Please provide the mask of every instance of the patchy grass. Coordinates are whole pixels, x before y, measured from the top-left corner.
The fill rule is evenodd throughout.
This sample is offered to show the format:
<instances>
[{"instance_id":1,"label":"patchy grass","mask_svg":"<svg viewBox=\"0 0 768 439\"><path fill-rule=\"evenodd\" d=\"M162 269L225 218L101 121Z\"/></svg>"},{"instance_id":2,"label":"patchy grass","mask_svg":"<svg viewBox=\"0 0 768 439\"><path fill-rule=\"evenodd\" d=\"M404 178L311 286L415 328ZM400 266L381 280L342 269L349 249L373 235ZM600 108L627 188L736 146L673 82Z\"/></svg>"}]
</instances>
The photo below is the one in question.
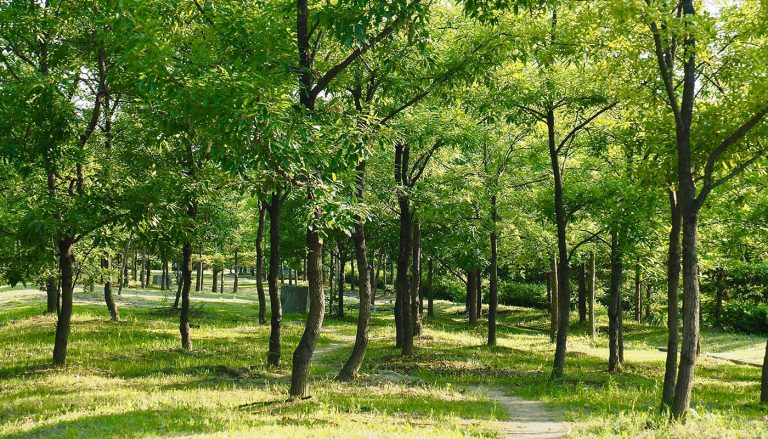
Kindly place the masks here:
<instances>
[{"instance_id":1,"label":"patchy grass","mask_svg":"<svg viewBox=\"0 0 768 439\"><path fill-rule=\"evenodd\" d=\"M572 326L564 385L548 382L553 350L546 333L516 326L547 327L546 316L542 311L508 306L500 312L499 346L485 347L485 326L471 327L452 303L438 302L438 318L426 320L424 334L416 340L416 354L404 359L395 348L391 304L381 299L372 320L370 347L360 380L347 385L332 380L350 351L355 329L355 301L350 299L346 318L327 317L319 346L339 345L313 364L312 400L287 401L287 380L292 352L304 327L302 315L283 316L283 366L274 370L265 367L269 326L258 324L254 283L245 278L238 294L193 293L193 352L180 350L177 314L169 310L174 292L126 289L118 301L123 322L110 323L99 293L77 293L67 367L55 369L49 366L56 317L44 314L44 293L35 290L0 288L0 437L106 437L184 435L219 437L498 437L497 421L509 417L493 401L467 388L482 383L498 386L512 394L544 402L574 425L574 436L715 437L768 437L768 409L757 405L760 369L705 357L700 358L693 398L694 414L686 425L670 424L657 409L665 355L655 348L666 344L663 327L630 323L626 325L625 371L619 375L606 373L606 337L591 340L580 325ZM706 331L702 340L705 351L738 354L761 351L765 341L756 337ZM391 370L417 378L416 383L393 383L377 379L378 371ZM601 314L598 327L607 325Z\"/></svg>"}]
</instances>

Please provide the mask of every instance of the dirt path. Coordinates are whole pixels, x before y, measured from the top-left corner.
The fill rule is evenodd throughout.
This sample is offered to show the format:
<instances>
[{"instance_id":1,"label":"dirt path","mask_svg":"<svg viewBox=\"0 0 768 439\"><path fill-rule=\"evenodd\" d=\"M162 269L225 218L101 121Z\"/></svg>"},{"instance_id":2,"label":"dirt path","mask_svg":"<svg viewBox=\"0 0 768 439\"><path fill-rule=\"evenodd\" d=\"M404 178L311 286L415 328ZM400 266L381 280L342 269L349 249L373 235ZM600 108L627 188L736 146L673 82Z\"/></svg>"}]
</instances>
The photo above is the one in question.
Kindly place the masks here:
<instances>
[{"instance_id":1,"label":"dirt path","mask_svg":"<svg viewBox=\"0 0 768 439\"><path fill-rule=\"evenodd\" d=\"M568 424L559 420L557 415L550 410L542 403L508 395L501 389L493 387L474 387L473 390L483 393L503 407L511 419L498 422L501 435L505 438L516 438L539 439L562 438L567 437L570 429Z\"/></svg>"}]
</instances>

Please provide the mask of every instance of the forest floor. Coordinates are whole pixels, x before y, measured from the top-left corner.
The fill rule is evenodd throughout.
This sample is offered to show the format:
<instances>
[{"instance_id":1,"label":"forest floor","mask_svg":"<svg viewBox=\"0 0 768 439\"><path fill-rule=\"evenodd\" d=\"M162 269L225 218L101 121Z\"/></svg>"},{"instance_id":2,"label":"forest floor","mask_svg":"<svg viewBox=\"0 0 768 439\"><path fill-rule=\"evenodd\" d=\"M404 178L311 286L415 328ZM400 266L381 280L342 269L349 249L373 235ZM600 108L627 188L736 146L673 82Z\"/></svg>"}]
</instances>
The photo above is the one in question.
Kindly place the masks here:
<instances>
[{"instance_id":1,"label":"forest floor","mask_svg":"<svg viewBox=\"0 0 768 439\"><path fill-rule=\"evenodd\" d=\"M606 373L607 341L603 333L593 341L577 323L571 329L564 384L553 384L548 380L553 350L547 334L518 326L546 328L546 311L505 306L500 314L498 347L485 347L485 321L472 328L461 314L462 306L438 301L436 318L426 319L424 334L416 339L416 354L404 359L393 346L394 333L391 304L381 300L373 316L368 355L360 379L353 383L338 383L332 380L353 346L356 301L349 297L345 318L326 317L312 372L312 399L288 402L286 377L290 372L291 355L303 328L303 315L284 315L282 367L264 367L269 325L258 325L254 283L243 280L238 294L192 293L193 350L188 353L180 349L177 314L170 310L174 293L128 288L118 300L122 322L109 322L100 293L77 293L66 368L49 367L56 316L44 314L45 294L32 289L0 287L0 437L123 437L127 436L268 437L558 437L567 431L574 437L768 437L768 408L758 405L760 369L704 355L699 358L690 420L684 425L668 423L657 408L663 371L665 335L664 327L625 322L625 365L623 373ZM705 330L702 342L704 352L761 361L765 338ZM606 322L602 312L597 325L604 334Z\"/></svg>"}]
</instances>

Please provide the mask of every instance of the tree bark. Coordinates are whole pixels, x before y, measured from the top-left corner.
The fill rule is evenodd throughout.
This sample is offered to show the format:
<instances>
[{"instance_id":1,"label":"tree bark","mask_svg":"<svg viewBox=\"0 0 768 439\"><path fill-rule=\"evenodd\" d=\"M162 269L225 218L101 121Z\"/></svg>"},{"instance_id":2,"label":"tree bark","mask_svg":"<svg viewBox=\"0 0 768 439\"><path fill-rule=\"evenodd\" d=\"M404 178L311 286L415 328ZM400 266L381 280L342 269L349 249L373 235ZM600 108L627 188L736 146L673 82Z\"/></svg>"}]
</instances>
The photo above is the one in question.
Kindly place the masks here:
<instances>
[{"instance_id":1,"label":"tree bark","mask_svg":"<svg viewBox=\"0 0 768 439\"><path fill-rule=\"evenodd\" d=\"M57 240L61 291L61 308L58 315L53 354L53 364L57 366L64 365L66 360L67 348L71 322L73 295L73 257L72 253L73 245L73 238L66 236Z\"/></svg>"},{"instance_id":2,"label":"tree bark","mask_svg":"<svg viewBox=\"0 0 768 439\"><path fill-rule=\"evenodd\" d=\"M608 371L613 372L620 372L622 368L621 360L620 347L621 342L619 333L621 324L620 318L621 310L621 288L623 265L621 252L618 239L616 233L611 233L611 272L610 291L608 317L609 315L609 358Z\"/></svg>"},{"instance_id":3,"label":"tree bark","mask_svg":"<svg viewBox=\"0 0 768 439\"><path fill-rule=\"evenodd\" d=\"M498 275L497 271L498 263L497 240L497 198L494 194L491 198L491 209L492 229L490 233L490 252L491 250L490 267L489 306L488 323L488 338L487 342L488 346L496 346L496 322L498 302Z\"/></svg>"},{"instance_id":4,"label":"tree bark","mask_svg":"<svg viewBox=\"0 0 768 439\"><path fill-rule=\"evenodd\" d=\"M550 265L550 341L554 343L556 340L556 336L558 324L558 315L559 311L558 302L558 286L559 278L558 280L557 260L555 255L553 255Z\"/></svg>"},{"instance_id":5,"label":"tree bark","mask_svg":"<svg viewBox=\"0 0 768 439\"><path fill-rule=\"evenodd\" d=\"M234 251L234 271L233 290L233 294L237 292L238 288L239 276L239 270L238 251L236 248Z\"/></svg>"},{"instance_id":6,"label":"tree bark","mask_svg":"<svg viewBox=\"0 0 768 439\"><path fill-rule=\"evenodd\" d=\"M409 200L405 195L399 196L400 220L399 253L397 265L396 313L399 311L398 317L396 321L396 330L400 327L397 336L401 346L403 355L409 355L413 353L413 328L411 322L411 300L409 285L408 272L410 259L412 252L412 219Z\"/></svg>"},{"instance_id":7,"label":"tree bark","mask_svg":"<svg viewBox=\"0 0 768 439\"><path fill-rule=\"evenodd\" d=\"M546 115L548 130L548 142L554 183L555 205L555 213L557 229L557 237L559 257L557 299L558 311L558 324L556 340L556 348L553 362L552 379L559 380L563 379L569 324L570 303L568 254L566 234L566 218L563 189L557 147L555 141L555 123L554 110L549 108Z\"/></svg>"},{"instance_id":8,"label":"tree bark","mask_svg":"<svg viewBox=\"0 0 768 439\"><path fill-rule=\"evenodd\" d=\"M339 279L338 284L337 313L337 317L342 318L344 317L344 294L346 261L343 255L341 248L339 248Z\"/></svg>"},{"instance_id":9,"label":"tree bark","mask_svg":"<svg viewBox=\"0 0 768 439\"><path fill-rule=\"evenodd\" d=\"M421 251L420 224L418 218L414 217L412 223L413 230L412 235L413 242L412 245L412 253L411 270L412 274L410 287L411 303L411 320L413 335L417 336L421 335L422 327L422 309L420 293L421 287Z\"/></svg>"},{"instance_id":10,"label":"tree bark","mask_svg":"<svg viewBox=\"0 0 768 439\"><path fill-rule=\"evenodd\" d=\"M587 316L586 293L586 268L585 263L582 262L579 266L578 283L578 301L579 323L583 325L586 321Z\"/></svg>"},{"instance_id":11,"label":"tree bark","mask_svg":"<svg viewBox=\"0 0 768 439\"><path fill-rule=\"evenodd\" d=\"M213 293L217 293L218 291L218 279L219 271L214 268L212 271L213 274L212 279L212 288L211 292Z\"/></svg>"},{"instance_id":12,"label":"tree bark","mask_svg":"<svg viewBox=\"0 0 768 439\"><path fill-rule=\"evenodd\" d=\"M476 268L476 272L475 279L477 285L476 288L476 313L478 320L482 317L482 273L480 268Z\"/></svg>"},{"instance_id":13,"label":"tree bark","mask_svg":"<svg viewBox=\"0 0 768 439\"><path fill-rule=\"evenodd\" d=\"M334 281L336 274L336 268L337 260L334 256L334 254L331 250L329 257L329 297L328 314L333 314L333 299L335 290L334 289Z\"/></svg>"},{"instance_id":14,"label":"tree bark","mask_svg":"<svg viewBox=\"0 0 768 439\"><path fill-rule=\"evenodd\" d=\"M56 284L54 276L49 275L46 279L47 308L47 313L57 313L58 307L58 301Z\"/></svg>"},{"instance_id":15,"label":"tree bark","mask_svg":"<svg viewBox=\"0 0 768 439\"><path fill-rule=\"evenodd\" d=\"M434 317L434 306L433 277L433 261L431 257L428 260L428 272L427 276L428 300L427 315L430 317Z\"/></svg>"},{"instance_id":16,"label":"tree bark","mask_svg":"<svg viewBox=\"0 0 768 439\"><path fill-rule=\"evenodd\" d=\"M110 315L111 321L120 321L119 313L118 309L114 301L112 294L112 290L111 273L109 273L111 266L109 257L106 254L101 260L101 267L107 271L105 280L104 285L104 293L105 303Z\"/></svg>"},{"instance_id":17,"label":"tree bark","mask_svg":"<svg viewBox=\"0 0 768 439\"><path fill-rule=\"evenodd\" d=\"M307 231L308 268L309 310L304 331L298 345L293 354L290 397L303 399L309 397L309 374L311 360L322 324L324 313L324 297L322 281L322 243L318 230L313 227ZM320 212L315 211L316 219ZM312 199L311 190L308 198Z\"/></svg>"},{"instance_id":18,"label":"tree bark","mask_svg":"<svg viewBox=\"0 0 768 439\"><path fill-rule=\"evenodd\" d=\"M589 324L589 329L590 337L594 340L596 336L595 317L595 288L596 274L595 257L593 251L590 255L590 269L588 291L588 302Z\"/></svg>"},{"instance_id":19,"label":"tree bark","mask_svg":"<svg viewBox=\"0 0 768 439\"><path fill-rule=\"evenodd\" d=\"M371 270L368 264L364 222L363 216L357 216L353 236L359 276L359 296L360 300L355 342L352 353L336 377L338 381L351 381L356 377L363 362L367 348L371 309ZM358 200L362 202L364 198L366 161L362 160L358 166L357 184L356 195Z\"/></svg>"},{"instance_id":20,"label":"tree bark","mask_svg":"<svg viewBox=\"0 0 768 439\"><path fill-rule=\"evenodd\" d=\"M671 409L674 397L677 369L677 361L679 338L678 294L681 265L680 243L681 225L681 212L676 191L669 190L668 194L670 206L670 221L671 227L669 233L667 267L667 324L668 334L665 367L665 374L662 393L662 409Z\"/></svg>"},{"instance_id":21,"label":"tree bark","mask_svg":"<svg viewBox=\"0 0 768 439\"><path fill-rule=\"evenodd\" d=\"M477 283L476 279L477 273L477 269L472 268L467 271L467 297L466 304L468 313L468 317L470 325L476 325L478 321L476 302L477 288Z\"/></svg>"},{"instance_id":22,"label":"tree bark","mask_svg":"<svg viewBox=\"0 0 768 439\"><path fill-rule=\"evenodd\" d=\"M188 241L183 244L182 253L182 259L181 272L182 276L180 323L179 327L180 331L182 346L183 350L192 350L192 344L190 334L189 316L190 304L190 296L192 272L192 243ZM196 210L193 206L190 206L190 215L193 216Z\"/></svg>"},{"instance_id":23,"label":"tree bark","mask_svg":"<svg viewBox=\"0 0 768 439\"><path fill-rule=\"evenodd\" d=\"M265 204L261 202L259 204L259 218L256 241L256 277L259 312L258 316L259 324L266 324L266 301L263 283L264 277L264 257L263 246L266 210Z\"/></svg>"},{"instance_id":24,"label":"tree bark","mask_svg":"<svg viewBox=\"0 0 768 439\"><path fill-rule=\"evenodd\" d=\"M270 331L269 348L267 359L267 365L277 367L280 365L281 351L281 327L282 313L278 281L278 277L281 276L281 271L282 265L280 257L280 220L282 205L282 200L279 192L274 192L271 196L271 201L268 207L270 222L270 258L268 278L268 288L270 300L270 308L271 314L270 319L271 327Z\"/></svg>"},{"instance_id":25,"label":"tree bark","mask_svg":"<svg viewBox=\"0 0 768 439\"><path fill-rule=\"evenodd\" d=\"M635 319L638 323L642 321L642 300L641 277L641 270L639 262L635 266L634 288L635 286Z\"/></svg>"}]
</instances>

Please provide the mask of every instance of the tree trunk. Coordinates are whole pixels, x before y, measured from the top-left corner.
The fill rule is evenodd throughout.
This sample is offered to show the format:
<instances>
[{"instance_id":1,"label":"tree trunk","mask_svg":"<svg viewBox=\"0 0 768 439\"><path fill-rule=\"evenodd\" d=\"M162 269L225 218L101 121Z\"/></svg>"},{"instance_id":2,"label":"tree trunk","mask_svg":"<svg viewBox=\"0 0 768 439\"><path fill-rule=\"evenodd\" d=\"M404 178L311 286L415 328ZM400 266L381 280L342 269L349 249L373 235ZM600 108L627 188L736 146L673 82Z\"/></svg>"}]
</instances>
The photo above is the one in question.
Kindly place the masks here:
<instances>
[{"instance_id":1,"label":"tree trunk","mask_svg":"<svg viewBox=\"0 0 768 439\"><path fill-rule=\"evenodd\" d=\"M58 308L58 301L56 285L55 278L49 274L46 279L47 308L47 313L56 313Z\"/></svg>"},{"instance_id":2,"label":"tree trunk","mask_svg":"<svg viewBox=\"0 0 768 439\"><path fill-rule=\"evenodd\" d=\"M488 346L496 346L496 321L498 302L498 275L497 231L496 227L497 221L497 198L494 194L491 198L491 208L492 230L490 233L490 252L491 250L490 267L489 306L488 323L488 338L487 342ZM431 276L431 264L430 266L430 278Z\"/></svg>"},{"instance_id":3,"label":"tree trunk","mask_svg":"<svg viewBox=\"0 0 768 439\"><path fill-rule=\"evenodd\" d=\"M322 281L322 242L318 230L314 228L308 230L306 238L308 254L308 270L309 310L304 331L298 345L293 354L290 397L303 399L309 397L309 378L310 364L320 330L322 326L324 311L324 297ZM310 200L313 198L310 191ZM315 212L316 218L319 212Z\"/></svg>"},{"instance_id":4,"label":"tree trunk","mask_svg":"<svg viewBox=\"0 0 768 439\"><path fill-rule=\"evenodd\" d=\"M189 316L190 304L190 296L192 272L192 246L191 242L185 242L182 249L181 282L182 285L181 290L180 331L182 346L183 350L192 350L192 345L190 334ZM194 216L194 208L190 205L190 214Z\"/></svg>"},{"instance_id":5,"label":"tree trunk","mask_svg":"<svg viewBox=\"0 0 768 439\"><path fill-rule=\"evenodd\" d=\"M256 241L256 272L257 292L259 308L259 324L266 324L266 302L263 284L264 268L263 242L264 234L266 208L264 204L260 202L259 205L259 218Z\"/></svg>"},{"instance_id":6,"label":"tree trunk","mask_svg":"<svg viewBox=\"0 0 768 439\"><path fill-rule=\"evenodd\" d=\"M167 258L165 258L163 262L164 274L162 280L162 282L165 286L165 290L169 290L170 288L170 273L169 262Z\"/></svg>"},{"instance_id":7,"label":"tree trunk","mask_svg":"<svg viewBox=\"0 0 768 439\"><path fill-rule=\"evenodd\" d=\"M353 236L359 276L359 293L360 301L355 342L352 352L336 378L340 381L351 381L356 377L365 357L368 341L368 336L371 312L371 270L368 264L364 222L364 217L357 216ZM358 173L357 180L357 199L362 202L364 197L366 161L361 161L357 168Z\"/></svg>"},{"instance_id":8,"label":"tree trunk","mask_svg":"<svg viewBox=\"0 0 768 439\"><path fill-rule=\"evenodd\" d=\"M213 274L212 279L212 288L211 292L213 293L217 293L218 291L218 277L219 271L214 268L212 271Z\"/></svg>"},{"instance_id":9,"label":"tree trunk","mask_svg":"<svg viewBox=\"0 0 768 439\"><path fill-rule=\"evenodd\" d=\"M725 288L724 277L724 270L721 266L716 269L716 279L715 283L716 291L715 305L713 313L714 320L716 326L720 326L720 321L724 295Z\"/></svg>"},{"instance_id":10,"label":"tree trunk","mask_svg":"<svg viewBox=\"0 0 768 439\"><path fill-rule=\"evenodd\" d=\"M332 314L333 310L333 299L335 290L334 289L334 281L336 274L336 268L337 260L334 256L334 254L331 250L329 257L329 297L328 314Z\"/></svg>"},{"instance_id":11,"label":"tree trunk","mask_svg":"<svg viewBox=\"0 0 768 439\"><path fill-rule=\"evenodd\" d=\"M760 402L764 404L768 403L768 343L767 341L764 359L761 376L761 393Z\"/></svg>"},{"instance_id":12,"label":"tree trunk","mask_svg":"<svg viewBox=\"0 0 768 439\"><path fill-rule=\"evenodd\" d=\"M268 365L276 367L280 366L281 348L281 328L282 312L278 282L278 278L281 274L282 263L280 257L280 220L282 205L281 196L279 192L273 192L271 198L271 202L268 208L270 221L270 258L268 278L268 286L270 301L271 321L271 325L268 356L267 361Z\"/></svg>"},{"instance_id":13,"label":"tree trunk","mask_svg":"<svg viewBox=\"0 0 768 439\"><path fill-rule=\"evenodd\" d=\"M234 251L234 271L233 290L233 294L237 292L238 288L239 274L238 251L236 248Z\"/></svg>"},{"instance_id":14,"label":"tree trunk","mask_svg":"<svg viewBox=\"0 0 768 439\"><path fill-rule=\"evenodd\" d=\"M422 327L422 314L423 306L421 300L421 246L420 223L418 219L414 217L412 224L413 230L412 234L413 238L411 267L412 275L410 288L411 300L411 312L413 331L414 336L421 335Z\"/></svg>"},{"instance_id":15,"label":"tree trunk","mask_svg":"<svg viewBox=\"0 0 768 439\"><path fill-rule=\"evenodd\" d=\"M635 320L640 323L642 319L642 300L641 277L641 270L639 262L638 262L635 267L634 288L635 286Z\"/></svg>"},{"instance_id":16,"label":"tree trunk","mask_svg":"<svg viewBox=\"0 0 768 439\"><path fill-rule=\"evenodd\" d=\"M679 337L678 294L681 263L680 245L681 223L681 211L676 192L669 190L668 194L670 206L670 222L671 226L669 234L668 245L667 272L667 327L668 331L667 348L662 396L662 409L671 409L674 397L677 372L677 360Z\"/></svg>"},{"instance_id":17,"label":"tree trunk","mask_svg":"<svg viewBox=\"0 0 768 439\"><path fill-rule=\"evenodd\" d=\"M402 354L409 355L413 353L413 339L414 329L412 323L412 309L408 275L410 259L413 251L413 218L410 208L410 202L407 196L402 195L399 197L400 217L400 245L397 272L397 292L400 304L400 318Z\"/></svg>"},{"instance_id":18,"label":"tree trunk","mask_svg":"<svg viewBox=\"0 0 768 439\"><path fill-rule=\"evenodd\" d=\"M585 263L582 262L579 266L578 283L578 301L579 323L583 325L586 321L587 308L586 301L586 268Z\"/></svg>"},{"instance_id":19,"label":"tree trunk","mask_svg":"<svg viewBox=\"0 0 768 439\"><path fill-rule=\"evenodd\" d=\"M588 291L588 301L589 323L589 329L590 337L594 340L596 336L595 317L595 293L596 271L594 251L590 255L590 269Z\"/></svg>"},{"instance_id":20,"label":"tree trunk","mask_svg":"<svg viewBox=\"0 0 768 439\"><path fill-rule=\"evenodd\" d=\"M219 270L220 279L219 288L219 293L222 294L224 293L224 270L222 269L223 270Z\"/></svg>"},{"instance_id":21,"label":"tree trunk","mask_svg":"<svg viewBox=\"0 0 768 439\"><path fill-rule=\"evenodd\" d=\"M139 274L140 280L140 286L143 290L147 285L147 281L145 277L146 273L145 274L146 266L146 250L144 249L143 248L140 266L140 276Z\"/></svg>"},{"instance_id":22,"label":"tree trunk","mask_svg":"<svg viewBox=\"0 0 768 439\"><path fill-rule=\"evenodd\" d=\"M112 289L111 274L109 271L111 268L110 258L106 254L101 260L101 267L107 271L105 280L104 285L104 295L106 306L109 312L112 321L120 321L119 312L113 298L112 293Z\"/></svg>"},{"instance_id":23,"label":"tree trunk","mask_svg":"<svg viewBox=\"0 0 768 439\"><path fill-rule=\"evenodd\" d=\"M73 238L66 236L57 240L60 277L61 297L61 308L59 312L57 321L53 354L53 364L57 366L64 365L66 360L68 338L70 331L70 327L72 311L73 293L73 257L72 253L73 245Z\"/></svg>"},{"instance_id":24,"label":"tree trunk","mask_svg":"<svg viewBox=\"0 0 768 439\"><path fill-rule=\"evenodd\" d=\"M621 342L619 333L621 324L620 318L621 310L621 288L623 265L620 247L616 233L611 233L611 275L609 305L608 315L609 319L609 361L608 370L611 372L620 372L622 368L621 362L620 345Z\"/></svg>"},{"instance_id":25,"label":"tree trunk","mask_svg":"<svg viewBox=\"0 0 768 439\"><path fill-rule=\"evenodd\" d=\"M344 297L345 275L346 261L340 248L339 251L339 276L338 287L337 310L337 315L340 319L344 317Z\"/></svg>"},{"instance_id":26,"label":"tree trunk","mask_svg":"<svg viewBox=\"0 0 768 439\"><path fill-rule=\"evenodd\" d=\"M477 285L476 288L476 312L478 320L482 317L482 276L481 269L477 267L476 271L475 280Z\"/></svg>"},{"instance_id":27,"label":"tree trunk","mask_svg":"<svg viewBox=\"0 0 768 439\"><path fill-rule=\"evenodd\" d=\"M470 325L476 325L478 321L476 302L477 288L477 283L476 279L477 273L477 269L472 268L467 271L467 297L466 304L468 315Z\"/></svg>"},{"instance_id":28,"label":"tree trunk","mask_svg":"<svg viewBox=\"0 0 768 439\"><path fill-rule=\"evenodd\" d=\"M137 277L138 259L138 251L134 251L133 254L132 276L132 280L135 282L137 281Z\"/></svg>"},{"instance_id":29,"label":"tree trunk","mask_svg":"<svg viewBox=\"0 0 768 439\"><path fill-rule=\"evenodd\" d=\"M429 317L434 317L434 306L433 277L433 261L431 256L428 261L428 273L427 278L428 298L428 302L427 313Z\"/></svg>"},{"instance_id":30,"label":"tree trunk","mask_svg":"<svg viewBox=\"0 0 768 439\"><path fill-rule=\"evenodd\" d=\"M651 282L647 282L646 285L646 292L645 311L645 315L646 321L650 321L651 311L651 303L652 291Z\"/></svg>"},{"instance_id":31,"label":"tree trunk","mask_svg":"<svg viewBox=\"0 0 768 439\"><path fill-rule=\"evenodd\" d=\"M557 265L557 260L556 255L553 254L550 266L550 288L551 292L550 297L550 341L554 343L556 339L558 324L558 315L559 311L558 302L559 297L558 294L558 282L559 284Z\"/></svg>"},{"instance_id":32,"label":"tree trunk","mask_svg":"<svg viewBox=\"0 0 768 439\"><path fill-rule=\"evenodd\" d=\"M349 262L350 262L350 277L349 281L350 287L350 291L354 291L355 287L355 262L354 258L351 258Z\"/></svg>"},{"instance_id":33,"label":"tree trunk","mask_svg":"<svg viewBox=\"0 0 768 439\"><path fill-rule=\"evenodd\" d=\"M180 271L176 274L177 286L177 290L174 303L172 307L173 310L178 309L180 301L183 285L183 275L181 271L181 267L179 267Z\"/></svg>"},{"instance_id":34,"label":"tree trunk","mask_svg":"<svg viewBox=\"0 0 768 439\"><path fill-rule=\"evenodd\" d=\"M561 172L558 155L558 149L555 138L555 117L553 108L548 108L546 116L548 131L548 141L552 174L553 172L555 215L556 219L558 251L559 258L557 271L558 279L557 297L558 313L558 322L556 341L556 348L553 362L552 379L561 380L564 372L565 361L569 323L570 300L568 254L566 234L566 217Z\"/></svg>"}]
</instances>

